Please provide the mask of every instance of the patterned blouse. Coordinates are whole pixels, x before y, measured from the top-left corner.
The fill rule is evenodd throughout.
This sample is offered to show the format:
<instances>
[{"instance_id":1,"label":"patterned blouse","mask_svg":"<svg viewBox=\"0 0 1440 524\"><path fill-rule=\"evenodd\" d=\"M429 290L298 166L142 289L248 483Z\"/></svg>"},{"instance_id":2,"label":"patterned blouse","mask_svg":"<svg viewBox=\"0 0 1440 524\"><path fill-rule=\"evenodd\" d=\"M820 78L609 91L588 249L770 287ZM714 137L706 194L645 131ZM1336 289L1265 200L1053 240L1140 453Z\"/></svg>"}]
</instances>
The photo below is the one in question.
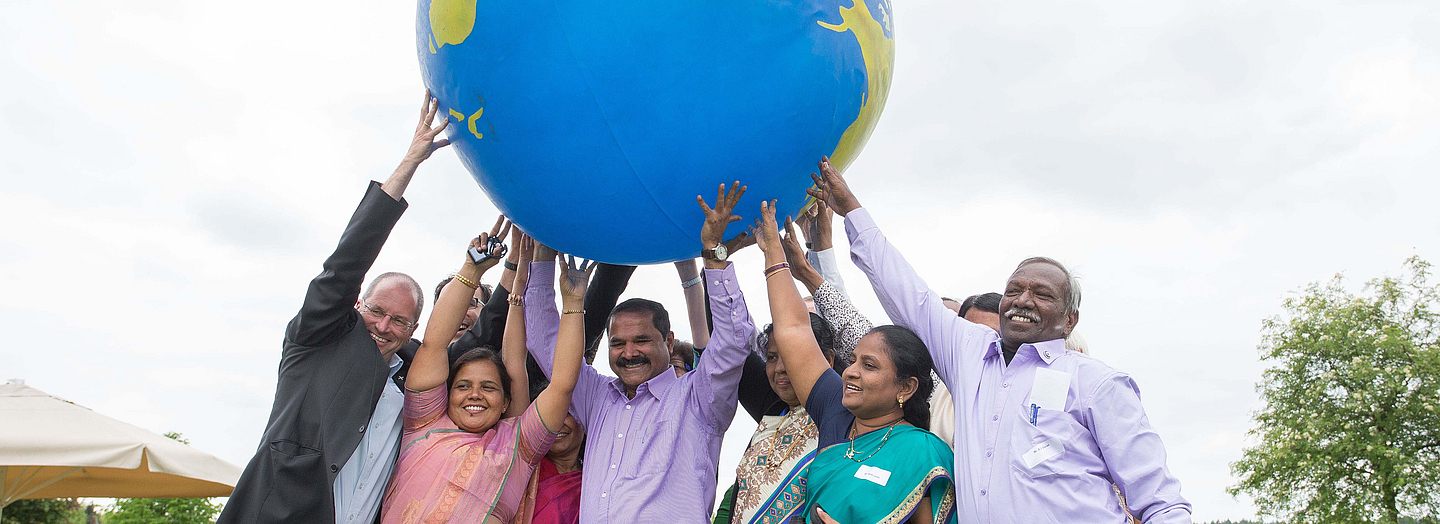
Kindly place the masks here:
<instances>
[{"instance_id":1,"label":"patterned blouse","mask_svg":"<svg viewBox=\"0 0 1440 524\"><path fill-rule=\"evenodd\" d=\"M797 406L785 415L771 415L763 417L754 433L737 469L736 491L730 523L765 524L781 522L800 507L805 498L805 484L804 469L818 446L817 429L803 406Z\"/></svg>"},{"instance_id":2,"label":"patterned blouse","mask_svg":"<svg viewBox=\"0 0 1440 524\"><path fill-rule=\"evenodd\" d=\"M850 364L854 361L853 352L860 339L872 329L873 325L865 316L858 311L844 294L827 280L813 294L817 313L831 324L837 338L836 357Z\"/></svg>"},{"instance_id":3,"label":"patterned blouse","mask_svg":"<svg viewBox=\"0 0 1440 524\"><path fill-rule=\"evenodd\" d=\"M381 522L388 524L463 522L468 523L485 522L491 515L503 523L513 523L517 514L524 516L518 522L528 522L533 510L533 500L527 495L532 473L558 436L546 428L533 404L520 416L503 419L481 435L459 429L447 415L448 388L442 385L425 392L405 391L402 446L395 472L384 499Z\"/></svg>"}]
</instances>

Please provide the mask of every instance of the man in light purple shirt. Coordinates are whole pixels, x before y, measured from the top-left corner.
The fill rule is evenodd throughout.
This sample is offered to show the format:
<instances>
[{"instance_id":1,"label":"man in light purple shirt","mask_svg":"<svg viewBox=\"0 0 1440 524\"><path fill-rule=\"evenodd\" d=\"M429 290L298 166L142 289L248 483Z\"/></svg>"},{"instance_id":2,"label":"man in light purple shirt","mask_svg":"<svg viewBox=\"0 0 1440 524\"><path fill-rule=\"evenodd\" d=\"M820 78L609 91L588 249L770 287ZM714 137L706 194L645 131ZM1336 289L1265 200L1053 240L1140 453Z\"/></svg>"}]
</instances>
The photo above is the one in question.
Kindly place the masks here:
<instances>
[{"instance_id":1,"label":"man in light purple shirt","mask_svg":"<svg viewBox=\"0 0 1440 524\"><path fill-rule=\"evenodd\" d=\"M585 523L707 523L714 501L722 437L735 416L742 365L752 348L755 332L732 266L713 254L742 189L722 197L713 211L706 206L707 218L701 237L707 248L705 277L714 325L710 342L693 371L678 375L669 362L674 340L667 313L659 303L635 298L617 305L609 321L609 360L617 378L604 377L588 364L582 368L569 409L587 433L579 519ZM553 250L548 254L537 252L525 293L527 347L545 372L550 374L560 318L555 308Z\"/></svg>"},{"instance_id":2,"label":"man in light purple shirt","mask_svg":"<svg viewBox=\"0 0 1440 524\"><path fill-rule=\"evenodd\" d=\"M816 189L810 191L844 217L853 259L870 280L886 312L894 322L915 331L929 347L937 372L953 394L955 406L955 477L959 521L982 523L1126 523L1111 483L1123 493L1131 511L1145 523L1191 523L1190 505L1180 494L1180 482L1167 470L1165 446L1148 422L1133 379L1079 352L1066 351L1064 338L1078 322L1079 289L1067 270L1055 260L1038 258L1024 260L1009 278L1002 296L1000 333L954 315L888 241L828 161L822 161Z\"/></svg>"}]
</instances>

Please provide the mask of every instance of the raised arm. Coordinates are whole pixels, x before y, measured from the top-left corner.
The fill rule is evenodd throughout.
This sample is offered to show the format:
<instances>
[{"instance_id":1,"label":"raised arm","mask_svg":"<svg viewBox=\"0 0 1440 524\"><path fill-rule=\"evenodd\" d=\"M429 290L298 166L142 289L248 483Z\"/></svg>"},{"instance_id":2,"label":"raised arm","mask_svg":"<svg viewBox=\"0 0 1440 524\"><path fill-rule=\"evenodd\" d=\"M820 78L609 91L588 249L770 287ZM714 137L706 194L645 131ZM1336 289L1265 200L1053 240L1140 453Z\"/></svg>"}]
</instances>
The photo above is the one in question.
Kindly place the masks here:
<instances>
[{"instance_id":1,"label":"raised arm","mask_svg":"<svg viewBox=\"0 0 1440 524\"><path fill-rule=\"evenodd\" d=\"M446 123L431 130L430 124L438 110L438 103L427 91L421 113L411 144L400 165L383 184L373 182L347 226L335 251L324 263L322 272L310 284L300 311L287 327L286 338L298 346L309 347L325 345L343 335L355 320L353 309L361 291L364 277L373 264L393 227L407 206L403 198L403 193L419 165L435 151L449 143L445 140L434 141L435 137L446 128Z\"/></svg>"},{"instance_id":2,"label":"raised arm","mask_svg":"<svg viewBox=\"0 0 1440 524\"><path fill-rule=\"evenodd\" d=\"M732 213L746 189L736 181L727 192L723 184L719 186L715 207L711 209L700 195L696 199L706 217L701 229L702 246L706 251L704 278L708 281L706 287L714 323L708 350L698 356L694 376L699 401L697 409L715 429L722 431L733 421L743 365L747 356L753 352L755 329L731 263L717 258L716 247L722 244L723 233L728 224L742 218ZM730 254L754 242L751 235L742 233L723 243Z\"/></svg>"},{"instance_id":3,"label":"raised arm","mask_svg":"<svg viewBox=\"0 0 1440 524\"><path fill-rule=\"evenodd\" d=\"M428 391L444 385L448 377L449 365L447 346L464 317L479 281L484 272L495 265L503 255L504 244L490 244L490 238L504 239L511 226L501 217L489 233L484 233L471 241L469 247L484 250L489 257L477 264L466 253L462 266L453 279L443 289L427 322L424 337L413 361L406 380L406 388L413 391Z\"/></svg>"},{"instance_id":4,"label":"raised arm","mask_svg":"<svg viewBox=\"0 0 1440 524\"><path fill-rule=\"evenodd\" d=\"M521 416L529 404L529 383L524 316L525 312L519 301L510 301L502 341L502 359L511 378L511 399L505 417ZM512 277L509 285L523 289L528 277L529 263L533 255L534 245L533 240L523 233L517 230L514 242L515 246L517 270L507 271Z\"/></svg>"},{"instance_id":5,"label":"raised arm","mask_svg":"<svg viewBox=\"0 0 1440 524\"><path fill-rule=\"evenodd\" d=\"M989 330L960 318L944 306L939 295L932 291L898 251L890 245L868 214L861 206L842 177L826 159L818 164L824 177L811 174L818 188L807 190L809 194L826 201L835 212L846 217L846 227L850 242L852 259L867 276L888 316L895 324L911 329L920 337L929 350L939 376L953 389L957 387L955 380L958 375L961 348L981 348L979 344L966 345L966 336L988 336ZM976 354L974 360L978 363L980 355Z\"/></svg>"},{"instance_id":6,"label":"raised arm","mask_svg":"<svg viewBox=\"0 0 1440 524\"><path fill-rule=\"evenodd\" d=\"M691 340L696 348L704 348L708 346L710 335L707 326L705 311L705 289L701 275L694 259L678 261L674 263L681 282L682 290L686 304L688 322L690 326Z\"/></svg>"},{"instance_id":7,"label":"raised arm","mask_svg":"<svg viewBox=\"0 0 1440 524\"><path fill-rule=\"evenodd\" d=\"M567 256L560 282L562 301L563 306L550 383L536 398L536 409L541 418L552 431L558 431L566 416L579 375L584 353L584 307L586 290L593 262L587 261L581 262Z\"/></svg>"},{"instance_id":8,"label":"raised arm","mask_svg":"<svg viewBox=\"0 0 1440 524\"><path fill-rule=\"evenodd\" d=\"M833 246L833 225L834 213L823 200L817 200L808 212L806 223L801 225L799 219L795 223L800 226L806 242L805 258L824 280L848 297L848 291L840 274Z\"/></svg>"},{"instance_id":9,"label":"raised arm","mask_svg":"<svg viewBox=\"0 0 1440 524\"><path fill-rule=\"evenodd\" d=\"M448 139L434 139L448 127L449 119L444 116L441 124L432 128L431 124L439 112L439 101L427 90L425 94L425 101L422 106L420 119L414 132L411 145L398 167L381 187L383 191L399 202L420 163L429 158L433 152L450 144Z\"/></svg>"},{"instance_id":10,"label":"raised arm","mask_svg":"<svg viewBox=\"0 0 1440 524\"><path fill-rule=\"evenodd\" d=\"M801 404L806 406L811 390L829 365L814 337L807 310L789 274L783 246L781 244L774 208L776 201L762 202L762 215L754 227L754 233L765 256L765 274L773 326L773 338Z\"/></svg>"},{"instance_id":11,"label":"raised arm","mask_svg":"<svg viewBox=\"0 0 1440 524\"><path fill-rule=\"evenodd\" d=\"M795 232L796 222L786 221L786 233L780 241L794 278L804 284L810 292L815 303L817 313L829 323L838 342L835 352L837 360L847 364L853 362L853 353L858 342L872 327L870 321L856 310L842 290L829 281L821 272L811 265L811 261L801 248ZM816 206L824 206L823 202L819 202Z\"/></svg>"}]
</instances>

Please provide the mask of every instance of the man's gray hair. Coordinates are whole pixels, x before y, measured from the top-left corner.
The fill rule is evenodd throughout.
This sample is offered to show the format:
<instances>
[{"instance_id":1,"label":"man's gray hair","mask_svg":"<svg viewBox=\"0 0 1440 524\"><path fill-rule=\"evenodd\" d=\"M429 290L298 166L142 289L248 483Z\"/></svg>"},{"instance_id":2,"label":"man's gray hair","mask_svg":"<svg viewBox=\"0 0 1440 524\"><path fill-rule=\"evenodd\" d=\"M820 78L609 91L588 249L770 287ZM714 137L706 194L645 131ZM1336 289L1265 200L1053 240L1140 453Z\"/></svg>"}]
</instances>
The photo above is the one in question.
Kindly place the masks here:
<instances>
[{"instance_id":1,"label":"man's gray hair","mask_svg":"<svg viewBox=\"0 0 1440 524\"><path fill-rule=\"evenodd\" d=\"M1035 263L1043 263L1051 265L1062 271L1066 278L1066 292L1065 301L1066 311L1078 311L1081 301L1081 290L1077 278L1061 263L1053 258L1045 257L1030 257L1020 262L1016 267L1016 271L1025 266Z\"/></svg>"},{"instance_id":2,"label":"man's gray hair","mask_svg":"<svg viewBox=\"0 0 1440 524\"><path fill-rule=\"evenodd\" d=\"M387 272L379 275L374 278L365 289L361 297L361 300L370 298L373 294L378 285L389 280L398 280L411 289L416 305L413 321L418 323L423 310L423 290L419 284L413 278L406 274L398 272Z\"/></svg>"}]
</instances>

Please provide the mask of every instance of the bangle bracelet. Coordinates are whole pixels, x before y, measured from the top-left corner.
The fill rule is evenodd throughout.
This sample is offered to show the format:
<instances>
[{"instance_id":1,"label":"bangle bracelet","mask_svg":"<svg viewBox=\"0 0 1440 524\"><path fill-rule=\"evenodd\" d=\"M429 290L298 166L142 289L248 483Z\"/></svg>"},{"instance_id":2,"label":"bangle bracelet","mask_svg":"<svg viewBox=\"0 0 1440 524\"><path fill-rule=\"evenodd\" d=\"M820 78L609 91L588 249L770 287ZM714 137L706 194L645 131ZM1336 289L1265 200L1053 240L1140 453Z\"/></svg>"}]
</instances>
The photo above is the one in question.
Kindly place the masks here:
<instances>
[{"instance_id":1,"label":"bangle bracelet","mask_svg":"<svg viewBox=\"0 0 1440 524\"><path fill-rule=\"evenodd\" d=\"M766 269L764 273L767 278L775 273L789 268L789 263L778 263Z\"/></svg>"},{"instance_id":2,"label":"bangle bracelet","mask_svg":"<svg viewBox=\"0 0 1440 524\"><path fill-rule=\"evenodd\" d=\"M780 273L789 271L789 268L780 268L774 271L765 273L766 280L770 277Z\"/></svg>"},{"instance_id":3,"label":"bangle bracelet","mask_svg":"<svg viewBox=\"0 0 1440 524\"><path fill-rule=\"evenodd\" d=\"M577 310L573 309L566 309L562 311L562 314L584 314L586 310L582 309Z\"/></svg>"},{"instance_id":4,"label":"bangle bracelet","mask_svg":"<svg viewBox=\"0 0 1440 524\"><path fill-rule=\"evenodd\" d=\"M518 270L518 265L506 259L503 263L505 269L510 270Z\"/></svg>"},{"instance_id":5,"label":"bangle bracelet","mask_svg":"<svg viewBox=\"0 0 1440 524\"><path fill-rule=\"evenodd\" d=\"M523 295L512 294L507 297L507 300L511 306L523 307Z\"/></svg>"},{"instance_id":6,"label":"bangle bracelet","mask_svg":"<svg viewBox=\"0 0 1440 524\"><path fill-rule=\"evenodd\" d=\"M478 289L478 284L474 282L462 275L457 273L454 277L454 279L467 286L472 289Z\"/></svg>"},{"instance_id":7,"label":"bangle bracelet","mask_svg":"<svg viewBox=\"0 0 1440 524\"><path fill-rule=\"evenodd\" d=\"M698 275L691 279L682 282L682 289L687 289L702 282L703 276Z\"/></svg>"}]
</instances>

